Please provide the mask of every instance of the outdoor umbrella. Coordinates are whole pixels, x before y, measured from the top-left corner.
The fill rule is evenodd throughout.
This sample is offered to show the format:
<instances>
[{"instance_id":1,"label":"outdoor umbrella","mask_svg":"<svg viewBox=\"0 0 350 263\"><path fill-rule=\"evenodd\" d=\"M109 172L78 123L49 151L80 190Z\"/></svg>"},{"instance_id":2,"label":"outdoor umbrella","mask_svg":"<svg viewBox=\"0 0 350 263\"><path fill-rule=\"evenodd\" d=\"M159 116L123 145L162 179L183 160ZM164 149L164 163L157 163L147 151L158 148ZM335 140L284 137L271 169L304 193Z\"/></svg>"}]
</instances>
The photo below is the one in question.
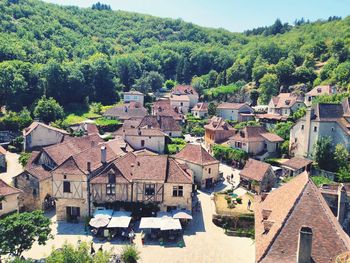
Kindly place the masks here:
<instances>
[{"instance_id":1,"label":"outdoor umbrella","mask_svg":"<svg viewBox=\"0 0 350 263\"><path fill-rule=\"evenodd\" d=\"M178 210L173 212L173 218L176 219L187 219L192 220L193 218L190 211L186 210Z\"/></svg>"},{"instance_id":2,"label":"outdoor umbrella","mask_svg":"<svg viewBox=\"0 0 350 263\"><path fill-rule=\"evenodd\" d=\"M100 217L102 216L95 218L90 219L89 225L95 228L99 228L107 226L110 220L110 219L106 217Z\"/></svg>"}]
</instances>

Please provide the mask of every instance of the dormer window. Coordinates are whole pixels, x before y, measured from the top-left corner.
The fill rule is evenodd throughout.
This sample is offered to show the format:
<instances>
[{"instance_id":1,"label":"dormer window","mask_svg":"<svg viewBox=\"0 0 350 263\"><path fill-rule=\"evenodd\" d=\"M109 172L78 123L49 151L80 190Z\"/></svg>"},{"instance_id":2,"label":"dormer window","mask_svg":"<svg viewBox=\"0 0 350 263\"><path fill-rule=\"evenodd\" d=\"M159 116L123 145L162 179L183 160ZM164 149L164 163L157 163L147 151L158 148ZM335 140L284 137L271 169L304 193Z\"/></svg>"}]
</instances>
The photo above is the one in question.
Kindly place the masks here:
<instances>
[{"instance_id":1,"label":"dormer window","mask_svg":"<svg viewBox=\"0 0 350 263\"><path fill-rule=\"evenodd\" d=\"M113 172L109 172L111 173L108 173L108 184L106 186L106 194L109 195L115 195L116 191L116 184L115 186L116 181L116 177L114 173Z\"/></svg>"}]
</instances>

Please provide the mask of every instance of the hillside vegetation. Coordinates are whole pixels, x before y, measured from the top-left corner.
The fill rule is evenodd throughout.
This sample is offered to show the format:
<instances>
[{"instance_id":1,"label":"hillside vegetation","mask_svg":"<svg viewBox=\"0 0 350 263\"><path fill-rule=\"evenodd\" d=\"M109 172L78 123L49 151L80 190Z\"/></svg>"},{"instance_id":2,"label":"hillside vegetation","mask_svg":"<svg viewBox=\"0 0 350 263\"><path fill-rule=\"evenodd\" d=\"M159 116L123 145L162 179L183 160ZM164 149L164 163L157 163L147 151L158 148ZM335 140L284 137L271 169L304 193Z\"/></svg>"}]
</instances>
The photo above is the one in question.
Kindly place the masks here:
<instances>
[{"instance_id":1,"label":"hillside vegetation","mask_svg":"<svg viewBox=\"0 0 350 263\"><path fill-rule=\"evenodd\" d=\"M118 101L118 91L128 91L132 87L145 92L159 89L166 80L171 79L181 83L192 83L199 92L217 87L230 86L241 86L242 82L256 81L254 96L259 96L260 103L266 103L272 95L277 94L281 85L285 87L299 83L304 83L310 88L316 84L325 83L337 84L343 90L349 89L350 79L350 16L341 20L300 23L296 26L278 25L267 29L252 31L248 34L232 33L225 30L203 28L181 20L163 19L150 16L101 8L92 8L63 7L34 0L2 0L0 4L0 105L5 105L8 110L20 111L25 106L32 111L35 104L43 95L55 98L64 108L71 103L88 103L93 101L105 104L111 104Z\"/></svg>"}]
</instances>

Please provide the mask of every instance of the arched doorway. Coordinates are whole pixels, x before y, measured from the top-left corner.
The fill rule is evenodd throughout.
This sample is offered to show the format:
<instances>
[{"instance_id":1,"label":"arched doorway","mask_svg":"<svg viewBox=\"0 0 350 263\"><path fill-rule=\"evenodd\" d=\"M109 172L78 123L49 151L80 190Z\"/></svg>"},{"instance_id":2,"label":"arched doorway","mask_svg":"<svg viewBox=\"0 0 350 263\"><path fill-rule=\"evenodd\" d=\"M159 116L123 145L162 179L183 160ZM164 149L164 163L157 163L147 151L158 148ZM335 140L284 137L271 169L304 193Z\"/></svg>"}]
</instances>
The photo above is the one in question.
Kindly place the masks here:
<instances>
[{"instance_id":1,"label":"arched doorway","mask_svg":"<svg viewBox=\"0 0 350 263\"><path fill-rule=\"evenodd\" d=\"M50 211L55 210L56 206L56 202L55 198L48 194L47 194L44 200L43 207L44 207L44 211Z\"/></svg>"}]
</instances>

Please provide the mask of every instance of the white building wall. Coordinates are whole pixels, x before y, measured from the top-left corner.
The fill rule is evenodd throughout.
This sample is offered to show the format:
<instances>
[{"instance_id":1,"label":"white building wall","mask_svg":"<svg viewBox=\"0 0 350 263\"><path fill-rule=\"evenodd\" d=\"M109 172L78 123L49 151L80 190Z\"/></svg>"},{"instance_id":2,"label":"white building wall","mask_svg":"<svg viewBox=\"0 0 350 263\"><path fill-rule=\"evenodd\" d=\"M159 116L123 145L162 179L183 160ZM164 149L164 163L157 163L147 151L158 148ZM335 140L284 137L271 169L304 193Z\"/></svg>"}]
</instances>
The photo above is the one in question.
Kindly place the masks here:
<instances>
[{"instance_id":1,"label":"white building wall","mask_svg":"<svg viewBox=\"0 0 350 263\"><path fill-rule=\"evenodd\" d=\"M124 102L127 103L131 101L138 102L142 104L143 106L144 102L144 96L142 95L130 95L124 94Z\"/></svg>"},{"instance_id":2,"label":"white building wall","mask_svg":"<svg viewBox=\"0 0 350 263\"><path fill-rule=\"evenodd\" d=\"M182 101L174 100L170 98L170 103L173 108L177 107L178 109L182 109L182 111L185 115L186 114L189 112L190 105L190 102L188 101Z\"/></svg>"},{"instance_id":3,"label":"white building wall","mask_svg":"<svg viewBox=\"0 0 350 263\"><path fill-rule=\"evenodd\" d=\"M40 125L38 125L29 135L25 136L25 141L24 146L25 144L25 150L29 150L34 147L41 147L59 143L60 142L61 142L64 135L61 133L44 127Z\"/></svg>"},{"instance_id":4,"label":"white building wall","mask_svg":"<svg viewBox=\"0 0 350 263\"><path fill-rule=\"evenodd\" d=\"M163 154L165 150L165 136L154 136L150 137L140 135L142 136L125 136L125 139L130 146L135 149L138 150L146 148L152 151ZM145 143L143 147L141 143L141 142L143 139Z\"/></svg>"},{"instance_id":5,"label":"white building wall","mask_svg":"<svg viewBox=\"0 0 350 263\"><path fill-rule=\"evenodd\" d=\"M2 209L0 209L0 216L6 214L7 214L14 211L18 211L19 208L18 203L18 198L19 194L11 194L13 195L8 195L6 196L4 201L0 202L2 203Z\"/></svg>"},{"instance_id":6,"label":"white building wall","mask_svg":"<svg viewBox=\"0 0 350 263\"><path fill-rule=\"evenodd\" d=\"M217 115L225 120L238 121L238 110L226 109L217 109Z\"/></svg>"}]
</instances>

